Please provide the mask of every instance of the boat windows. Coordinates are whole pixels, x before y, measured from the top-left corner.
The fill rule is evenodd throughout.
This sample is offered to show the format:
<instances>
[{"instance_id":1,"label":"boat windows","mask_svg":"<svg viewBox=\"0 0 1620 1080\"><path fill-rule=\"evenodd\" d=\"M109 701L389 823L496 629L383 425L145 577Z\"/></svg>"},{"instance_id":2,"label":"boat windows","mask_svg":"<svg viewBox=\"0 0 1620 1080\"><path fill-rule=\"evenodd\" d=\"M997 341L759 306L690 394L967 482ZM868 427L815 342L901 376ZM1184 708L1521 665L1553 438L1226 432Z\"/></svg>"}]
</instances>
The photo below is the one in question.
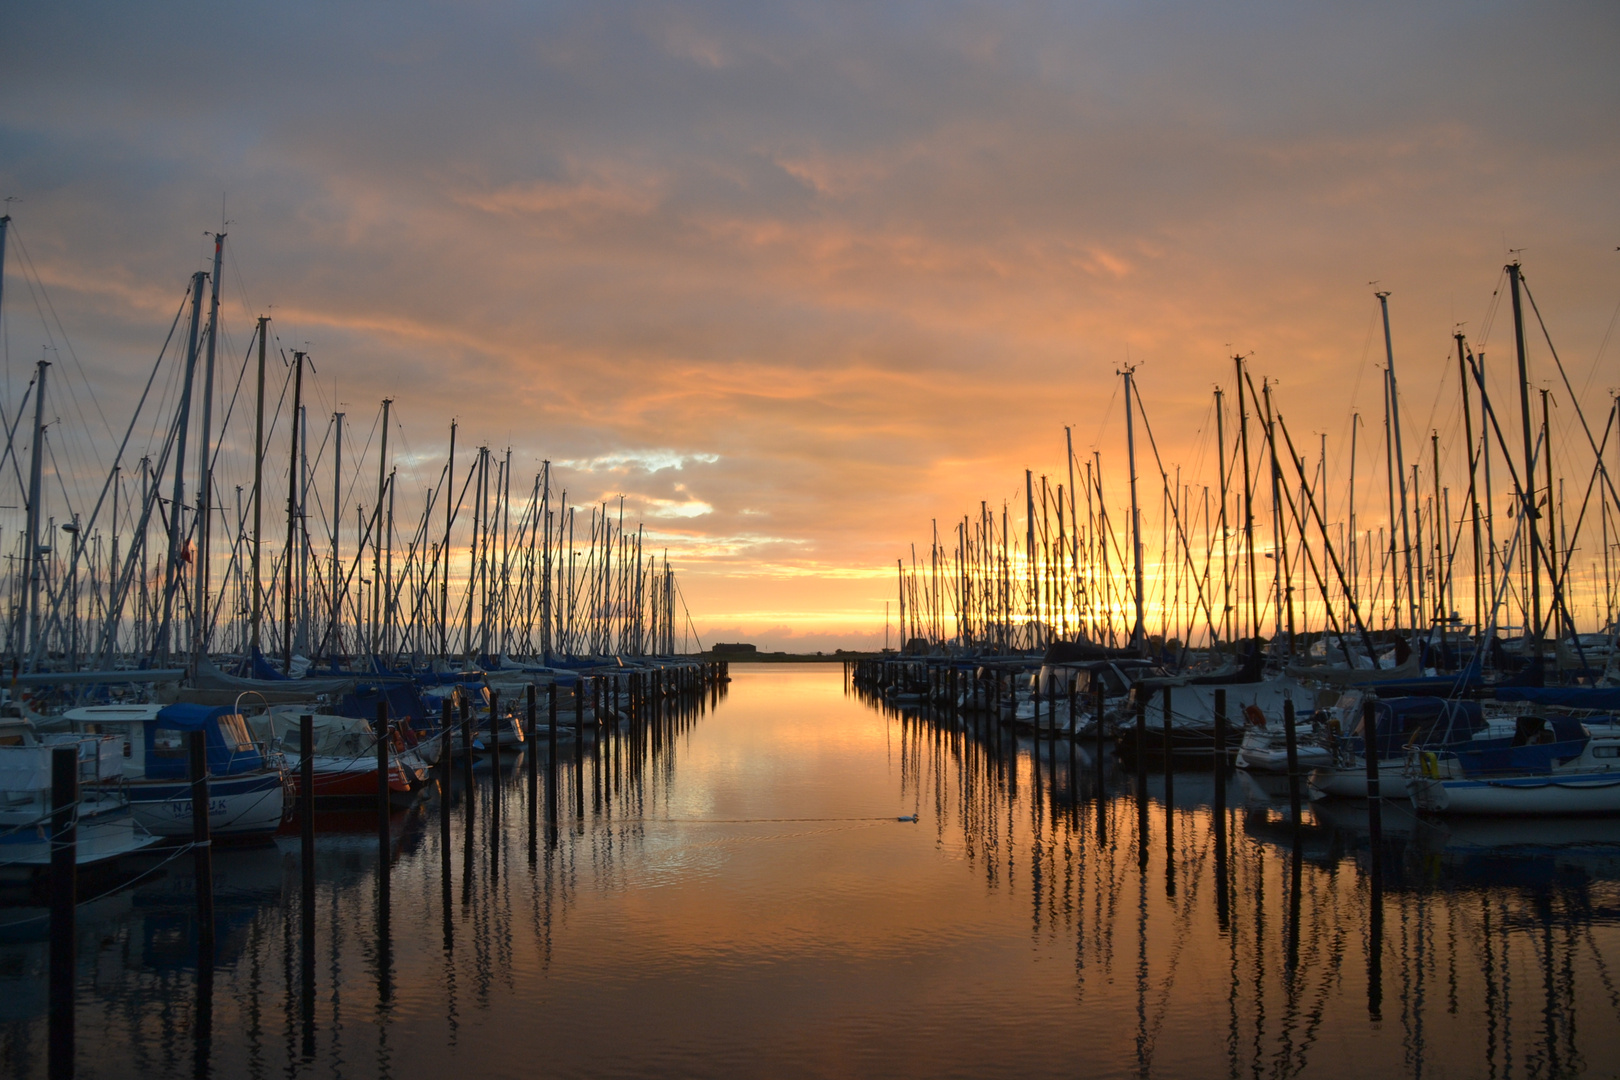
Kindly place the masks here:
<instances>
[{"instance_id":1,"label":"boat windows","mask_svg":"<svg viewBox=\"0 0 1620 1080\"><path fill-rule=\"evenodd\" d=\"M254 748L252 739L247 727L245 719L241 714L223 714L216 719L221 738L228 752L235 753L251 752Z\"/></svg>"},{"instance_id":2,"label":"boat windows","mask_svg":"<svg viewBox=\"0 0 1620 1080\"><path fill-rule=\"evenodd\" d=\"M24 746L25 742L21 734L8 734L4 735L0 735L0 746Z\"/></svg>"},{"instance_id":3,"label":"boat windows","mask_svg":"<svg viewBox=\"0 0 1620 1080\"><path fill-rule=\"evenodd\" d=\"M187 757L187 750L185 733L177 729L155 728L152 734L152 744L151 753L157 758L180 759Z\"/></svg>"},{"instance_id":4,"label":"boat windows","mask_svg":"<svg viewBox=\"0 0 1620 1080\"><path fill-rule=\"evenodd\" d=\"M1620 758L1620 744L1607 744L1592 747L1592 756L1596 758L1611 759Z\"/></svg>"}]
</instances>

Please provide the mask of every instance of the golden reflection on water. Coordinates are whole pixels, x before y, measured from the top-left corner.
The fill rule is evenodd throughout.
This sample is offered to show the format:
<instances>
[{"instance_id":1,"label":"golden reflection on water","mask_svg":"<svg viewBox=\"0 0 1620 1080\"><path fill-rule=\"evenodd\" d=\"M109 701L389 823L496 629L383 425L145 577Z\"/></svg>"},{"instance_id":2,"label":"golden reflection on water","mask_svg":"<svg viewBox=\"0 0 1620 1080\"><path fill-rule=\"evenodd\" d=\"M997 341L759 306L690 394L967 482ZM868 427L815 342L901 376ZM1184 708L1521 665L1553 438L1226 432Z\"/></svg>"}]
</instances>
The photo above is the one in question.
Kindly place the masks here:
<instances>
[{"instance_id":1,"label":"golden reflection on water","mask_svg":"<svg viewBox=\"0 0 1620 1080\"><path fill-rule=\"evenodd\" d=\"M1358 808L1322 808L1296 831L1262 793L1231 783L1224 845L1212 817L1210 774L1178 773L1169 809L1159 775L1140 793L1087 745L1033 743L968 719L897 713L845 686L839 665L735 666L729 692L575 754L565 746L531 803L523 762L506 764L496 809L487 772L469 803L457 782L445 824L436 798L396 818L386 924L381 922L373 815L322 823L313 994L303 985L297 846L220 853L220 947L211 1002L199 1002L187 876L159 877L80 911L80 1074L161 1077L205 1067L220 1075L536 1075L1367 1075L1549 1076L1620 1062L1620 827L1611 821L1568 826L1578 845L1547 845L1535 833L1436 828L1389 809L1382 848L1373 853ZM0 1015L0 1063L10 1075L44 1075L43 942L0 943L7 1003ZM199 1049L194 1021L210 1003L212 1038Z\"/></svg>"}]
</instances>

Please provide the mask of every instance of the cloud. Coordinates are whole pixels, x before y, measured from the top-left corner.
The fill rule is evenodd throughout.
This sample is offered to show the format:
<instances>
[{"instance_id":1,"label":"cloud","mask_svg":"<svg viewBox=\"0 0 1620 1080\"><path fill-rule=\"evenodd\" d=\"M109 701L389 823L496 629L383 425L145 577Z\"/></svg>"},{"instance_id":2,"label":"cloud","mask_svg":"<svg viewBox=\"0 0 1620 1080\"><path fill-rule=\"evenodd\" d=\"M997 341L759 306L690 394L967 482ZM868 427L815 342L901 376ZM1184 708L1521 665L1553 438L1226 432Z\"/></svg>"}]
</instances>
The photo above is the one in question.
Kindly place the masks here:
<instances>
[{"instance_id":1,"label":"cloud","mask_svg":"<svg viewBox=\"0 0 1620 1080\"><path fill-rule=\"evenodd\" d=\"M228 217L223 383L235 393L254 320L271 314L278 344L316 357L306 392L313 440L332 411L348 412L359 490L374 490L376 442L366 440L379 399L393 396L405 520L445 466L451 418L457 419L457 491L477 445L513 447L511 488L526 498L545 460L573 503L618 499L680 560L688 605L775 627L780 613L870 636L896 556L985 503L1020 518L1025 467L1066 483L1065 424L1082 455L1102 451L1110 501L1123 492L1117 369L1129 356L1167 461L1208 460L1209 395L1236 351L1273 376L1290 425L1333 434L1328 453L1343 463L1350 411L1379 408L1368 343L1372 279L1389 288L1411 424L1444 428L1452 325L1481 333L1507 248L1520 248L1564 358L1592 371L1615 300L1620 148L1608 138L1620 77L1611 55L1620 15L1608 5L1322 8L1293 5L808 5L699 3L455 8L421 4L376 13L306 4L157 8L113 4L31 5L10 13L0 44L0 186L65 328L112 427L122 427L193 270L208 266L208 231ZM47 345L25 290L10 277L4 314L14 412L25 370ZM221 490L251 478L251 418L237 406ZM93 447L66 413L60 435L93 490Z\"/></svg>"},{"instance_id":2,"label":"cloud","mask_svg":"<svg viewBox=\"0 0 1620 1080\"><path fill-rule=\"evenodd\" d=\"M720 460L719 455L708 453L681 453L671 450L620 450L581 460L561 460L557 462L558 466L589 472L627 472L634 468L651 475L667 469L683 470L687 463L712 464Z\"/></svg>"}]
</instances>

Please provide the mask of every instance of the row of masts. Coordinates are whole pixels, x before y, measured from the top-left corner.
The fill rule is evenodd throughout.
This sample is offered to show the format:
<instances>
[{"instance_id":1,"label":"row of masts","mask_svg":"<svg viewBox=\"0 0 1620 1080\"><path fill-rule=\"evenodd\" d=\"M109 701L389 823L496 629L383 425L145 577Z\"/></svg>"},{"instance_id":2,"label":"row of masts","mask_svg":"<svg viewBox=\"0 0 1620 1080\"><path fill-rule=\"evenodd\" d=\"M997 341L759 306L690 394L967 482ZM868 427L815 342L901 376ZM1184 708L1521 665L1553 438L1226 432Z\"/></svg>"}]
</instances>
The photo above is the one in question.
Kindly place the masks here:
<instances>
[{"instance_id":1,"label":"row of masts","mask_svg":"<svg viewBox=\"0 0 1620 1080\"><path fill-rule=\"evenodd\" d=\"M260 316L242 363L253 370L252 474L233 486L221 455L241 440L230 422L243 390L241 378L226 403L216 383L224 337L220 319L220 284L225 235L214 235L212 272L196 272L93 506L76 509L51 450L50 362L42 359L14 414L5 417L6 451L20 480L19 420L31 404L33 428L23 500L27 520L5 557L6 648L16 670L104 669L130 663L197 668L218 654L272 658L290 672L299 656L315 664L361 663L378 670L432 661L467 664L580 655L669 655L685 647L690 626L666 552L653 553L644 527L626 525L624 498L580 506L556 482L549 460L521 477L511 451L483 445L458 457L456 422L437 479L423 485L403 474L388 441L398 422L391 398L380 402L374 478L359 455L345 463L348 414L335 408L312 449L306 382L314 363L308 352L274 349L271 319ZM128 468L129 448L167 358L172 369L173 412L154 421L155 442ZM48 512L50 472L65 504L61 518ZM279 475L287 480L285 500L272 500L266 481ZM266 378L277 359L285 366L285 383L278 391ZM7 219L0 219L0 268L4 254Z\"/></svg>"},{"instance_id":2,"label":"row of masts","mask_svg":"<svg viewBox=\"0 0 1620 1080\"><path fill-rule=\"evenodd\" d=\"M1620 399L1613 396L1599 429L1589 423L1516 262L1504 268L1513 321L1515 417L1492 395L1484 355L1460 330L1453 334L1457 437L1433 429L1409 460L1386 292L1376 293L1384 330L1382 486L1370 507L1359 468L1362 416L1350 414L1348 478L1330 462L1325 434L1312 447L1284 421L1276 383L1252 375L1247 357L1231 357L1231 383L1213 391L1215 469L1199 478L1162 458L1134 367L1123 368L1127 501L1117 506L1100 451L1079 457L1065 428L1065 466L1056 476L1025 470L1022 507L982 502L941 535L938 521L922 558L915 547L896 565L902 642L972 650L1032 650L1066 639L1142 649L1153 643L1221 649L1251 638L1323 636L1341 658L1373 654L1375 633L1463 648L1511 631L1536 644L1557 641L1582 650L1581 627L1614 635L1619 502L1607 456L1620 454ZM1553 425L1554 388L1532 386L1528 329L1534 324L1547 342L1543 376L1557 375L1575 417L1560 433ZM1156 529L1143 524L1154 473L1158 480Z\"/></svg>"}]
</instances>

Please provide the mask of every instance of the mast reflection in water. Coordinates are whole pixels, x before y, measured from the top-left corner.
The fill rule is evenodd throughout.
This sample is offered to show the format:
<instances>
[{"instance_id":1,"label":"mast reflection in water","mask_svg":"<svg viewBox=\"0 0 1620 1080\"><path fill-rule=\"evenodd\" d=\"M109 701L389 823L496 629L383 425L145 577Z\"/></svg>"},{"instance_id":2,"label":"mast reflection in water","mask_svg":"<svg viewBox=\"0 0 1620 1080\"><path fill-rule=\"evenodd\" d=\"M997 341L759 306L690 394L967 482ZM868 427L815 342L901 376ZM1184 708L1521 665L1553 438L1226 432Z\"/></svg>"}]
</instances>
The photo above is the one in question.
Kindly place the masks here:
<instances>
[{"instance_id":1,"label":"mast reflection in water","mask_svg":"<svg viewBox=\"0 0 1620 1080\"><path fill-rule=\"evenodd\" d=\"M1141 790L1084 744L1032 743L973 720L895 712L845 686L838 665L734 666L731 690L541 761L532 795L523 759L507 759L497 780L480 759L469 791L457 766L447 802L433 797L393 819L389 889L380 891L375 815L323 819L317 847L314 942L304 940L297 832L278 847L217 853L218 954L210 976L198 971L189 871L169 867L79 911L78 1073L95 1077L219 1076L672 1075L680 1076L1385 1075L1546 1076L1612 1069L1620 1054L1620 826L1608 821L1475 831L1426 825L1388 804L1380 848L1371 850L1362 807L1316 808L1298 830L1286 821L1286 802L1231 782L1224 830L1215 827L1211 775L1178 773L1168 807L1162 774ZM0 1071L15 1076L45 1075L47 935L37 909L0 908Z\"/></svg>"}]
</instances>

